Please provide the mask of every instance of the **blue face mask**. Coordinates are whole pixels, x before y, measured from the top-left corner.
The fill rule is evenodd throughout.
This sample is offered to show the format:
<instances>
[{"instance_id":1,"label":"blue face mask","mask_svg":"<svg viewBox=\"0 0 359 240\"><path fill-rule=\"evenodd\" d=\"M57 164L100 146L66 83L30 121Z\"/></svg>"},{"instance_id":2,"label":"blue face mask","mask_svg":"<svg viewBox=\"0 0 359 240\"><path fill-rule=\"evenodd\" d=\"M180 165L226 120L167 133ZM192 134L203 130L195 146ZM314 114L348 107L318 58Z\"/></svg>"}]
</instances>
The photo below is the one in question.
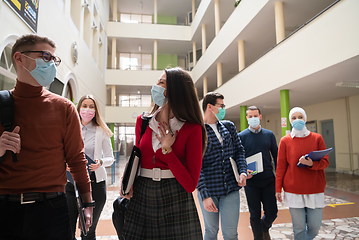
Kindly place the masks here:
<instances>
[{"instance_id":1,"label":"blue face mask","mask_svg":"<svg viewBox=\"0 0 359 240\"><path fill-rule=\"evenodd\" d=\"M305 125L305 121L301 119L297 119L295 120L291 123L291 124L293 128L299 131L303 129Z\"/></svg>"},{"instance_id":2,"label":"blue face mask","mask_svg":"<svg viewBox=\"0 0 359 240\"><path fill-rule=\"evenodd\" d=\"M41 86L45 87L51 84L56 76L56 67L54 62L52 61L46 62L42 59L38 58L34 59L26 55L23 56L25 56L36 61L36 68L30 72L27 68L23 67L28 71L29 71L32 76Z\"/></svg>"},{"instance_id":3,"label":"blue face mask","mask_svg":"<svg viewBox=\"0 0 359 240\"><path fill-rule=\"evenodd\" d=\"M225 115L225 109L219 108L219 111L216 115L216 116L220 122L221 121L224 119Z\"/></svg>"},{"instance_id":4,"label":"blue face mask","mask_svg":"<svg viewBox=\"0 0 359 240\"><path fill-rule=\"evenodd\" d=\"M260 122L260 121L259 117L251 117L253 118L249 118L248 121L249 126L251 126L253 128L257 128L259 126Z\"/></svg>"},{"instance_id":5,"label":"blue face mask","mask_svg":"<svg viewBox=\"0 0 359 240\"><path fill-rule=\"evenodd\" d=\"M154 84L151 90L152 100L153 98L154 103L161 107L162 106L163 106L166 100L166 98L163 93L164 93L165 89L165 88L162 87L155 84Z\"/></svg>"}]
</instances>

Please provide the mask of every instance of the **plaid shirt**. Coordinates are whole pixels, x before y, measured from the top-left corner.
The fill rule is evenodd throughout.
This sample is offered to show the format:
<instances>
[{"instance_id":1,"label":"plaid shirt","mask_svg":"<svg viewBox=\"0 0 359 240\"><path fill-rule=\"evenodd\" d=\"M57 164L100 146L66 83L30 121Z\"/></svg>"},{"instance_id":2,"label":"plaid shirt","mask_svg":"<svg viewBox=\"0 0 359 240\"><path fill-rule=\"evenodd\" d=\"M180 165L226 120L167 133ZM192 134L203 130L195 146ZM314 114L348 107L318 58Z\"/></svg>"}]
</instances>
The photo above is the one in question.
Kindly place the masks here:
<instances>
[{"instance_id":1,"label":"plaid shirt","mask_svg":"<svg viewBox=\"0 0 359 240\"><path fill-rule=\"evenodd\" d=\"M232 167L229 158L230 156L236 161L239 173L239 174L247 172L247 166L244 149L237 134L235 126L233 123L228 121L230 124L230 129L227 129L225 125L221 121L217 121L217 128L223 140L223 147L221 144L211 126L205 124L208 137L208 141L206 151L203 160L200 176L197 188L201 195L202 199L205 199L214 196L218 197L224 195L226 195L233 191L237 191L242 187L239 187L234 175Z\"/></svg>"}]
</instances>

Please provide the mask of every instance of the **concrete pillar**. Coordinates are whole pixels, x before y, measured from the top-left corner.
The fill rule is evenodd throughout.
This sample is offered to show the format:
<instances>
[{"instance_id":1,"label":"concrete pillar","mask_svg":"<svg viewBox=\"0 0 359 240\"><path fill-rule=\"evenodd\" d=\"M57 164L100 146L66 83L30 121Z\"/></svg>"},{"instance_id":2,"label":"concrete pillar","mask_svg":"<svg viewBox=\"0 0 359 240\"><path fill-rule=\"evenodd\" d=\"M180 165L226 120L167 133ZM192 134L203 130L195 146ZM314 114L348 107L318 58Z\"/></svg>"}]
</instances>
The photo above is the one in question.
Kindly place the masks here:
<instances>
[{"instance_id":1,"label":"concrete pillar","mask_svg":"<svg viewBox=\"0 0 359 240\"><path fill-rule=\"evenodd\" d=\"M245 63L244 46L244 42L243 40L239 40L238 43L238 63L239 71L240 71L245 68Z\"/></svg>"},{"instance_id":2,"label":"concrete pillar","mask_svg":"<svg viewBox=\"0 0 359 240\"><path fill-rule=\"evenodd\" d=\"M193 22L195 15L195 0L192 0L192 22Z\"/></svg>"},{"instance_id":3,"label":"concrete pillar","mask_svg":"<svg viewBox=\"0 0 359 240\"><path fill-rule=\"evenodd\" d=\"M246 129L247 127L248 129L248 122L246 118L246 116L247 106L240 106L240 131L242 131Z\"/></svg>"},{"instance_id":4,"label":"concrete pillar","mask_svg":"<svg viewBox=\"0 0 359 240\"><path fill-rule=\"evenodd\" d=\"M112 38L112 46L111 61L111 67L112 69L116 69L117 64L116 51L116 38Z\"/></svg>"},{"instance_id":5,"label":"concrete pillar","mask_svg":"<svg viewBox=\"0 0 359 240\"><path fill-rule=\"evenodd\" d=\"M112 106L116 106L116 98L117 100L116 95L116 87L117 86L113 85L111 87L111 104Z\"/></svg>"},{"instance_id":6,"label":"concrete pillar","mask_svg":"<svg viewBox=\"0 0 359 240\"><path fill-rule=\"evenodd\" d=\"M278 1L276 2L275 3L275 20L276 38L276 42L277 44L282 41L285 37L285 28L284 19L283 6L283 2L279 1Z\"/></svg>"},{"instance_id":7,"label":"concrete pillar","mask_svg":"<svg viewBox=\"0 0 359 240\"><path fill-rule=\"evenodd\" d=\"M157 70L157 40L154 40L154 50L153 65L153 69L156 70Z\"/></svg>"},{"instance_id":8,"label":"concrete pillar","mask_svg":"<svg viewBox=\"0 0 359 240\"><path fill-rule=\"evenodd\" d=\"M289 117L290 107L289 94L289 90L285 89L286 90L280 90L280 94L281 112L281 122L282 132L282 136L284 136L288 133L289 132L286 132L291 130L291 127Z\"/></svg>"},{"instance_id":9,"label":"concrete pillar","mask_svg":"<svg viewBox=\"0 0 359 240\"><path fill-rule=\"evenodd\" d=\"M222 84L222 63L217 63L217 88L221 86Z\"/></svg>"},{"instance_id":10,"label":"concrete pillar","mask_svg":"<svg viewBox=\"0 0 359 240\"><path fill-rule=\"evenodd\" d=\"M214 4L215 18L215 35L217 36L220 30L220 13L219 4L219 0L215 0Z\"/></svg>"},{"instance_id":11,"label":"concrete pillar","mask_svg":"<svg viewBox=\"0 0 359 240\"><path fill-rule=\"evenodd\" d=\"M113 5L112 13L113 17L113 21L116 22L118 21L117 6L117 0L113 0L113 2L112 7Z\"/></svg>"},{"instance_id":12,"label":"concrete pillar","mask_svg":"<svg viewBox=\"0 0 359 240\"><path fill-rule=\"evenodd\" d=\"M207 79L207 77L203 77L203 97L207 94L208 90Z\"/></svg>"},{"instance_id":13,"label":"concrete pillar","mask_svg":"<svg viewBox=\"0 0 359 240\"><path fill-rule=\"evenodd\" d=\"M205 24L202 24L202 55L205 53L206 49L206 28Z\"/></svg>"},{"instance_id":14,"label":"concrete pillar","mask_svg":"<svg viewBox=\"0 0 359 240\"><path fill-rule=\"evenodd\" d=\"M154 0L154 24L157 24L157 0Z\"/></svg>"},{"instance_id":15,"label":"concrete pillar","mask_svg":"<svg viewBox=\"0 0 359 240\"><path fill-rule=\"evenodd\" d=\"M196 64L196 42L193 42L193 68Z\"/></svg>"}]
</instances>

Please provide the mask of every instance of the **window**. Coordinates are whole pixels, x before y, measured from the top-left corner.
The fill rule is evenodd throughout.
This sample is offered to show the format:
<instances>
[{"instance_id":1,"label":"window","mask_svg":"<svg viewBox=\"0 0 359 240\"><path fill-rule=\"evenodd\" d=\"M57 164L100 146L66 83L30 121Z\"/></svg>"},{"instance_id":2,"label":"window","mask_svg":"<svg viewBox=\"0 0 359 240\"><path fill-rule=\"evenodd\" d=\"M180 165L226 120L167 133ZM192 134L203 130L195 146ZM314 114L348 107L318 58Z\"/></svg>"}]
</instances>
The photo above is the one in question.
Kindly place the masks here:
<instances>
[{"instance_id":1,"label":"window","mask_svg":"<svg viewBox=\"0 0 359 240\"><path fill-rule=\"evenodd\" d=\"M15 84L16 74L16 72L12 63L11 56L11 50L12 46L8 45L7 45L1 54L0 61L0 90L8 90L13 88Z\"/></svg>"},{"instance_id":2,"label":"window","mask_svg":"<svg viewBox=\"0 0 359 240\"><path fill-rule=\"evenodd\" d=\"M119 65L121 70L151 70L152 68L152 55L150 54L136 54L124 53L120 53L120 61Z\"/></svg>"},{"instance_id":3,"label":"window","mask_svg":"<svg viewBox=\"0 0 359 240\"><path fill-rule=\"evenodd\" d=\"M150 107L151 105L151 95L145 95L127 94L122 94L120 95L119 96L119 106L122 107Z\"/></svg>"},{"instance_id":4,"label":"window","mask_svg":"<svg viewBox=\"0 0 359 240\"><path fill-rule=\"evenodd\" d=\"M132 14L127 14L121 13L120 16L120 21L126 23L152 23L152 15L148 15Z\"/></svg>"}]
</instances>

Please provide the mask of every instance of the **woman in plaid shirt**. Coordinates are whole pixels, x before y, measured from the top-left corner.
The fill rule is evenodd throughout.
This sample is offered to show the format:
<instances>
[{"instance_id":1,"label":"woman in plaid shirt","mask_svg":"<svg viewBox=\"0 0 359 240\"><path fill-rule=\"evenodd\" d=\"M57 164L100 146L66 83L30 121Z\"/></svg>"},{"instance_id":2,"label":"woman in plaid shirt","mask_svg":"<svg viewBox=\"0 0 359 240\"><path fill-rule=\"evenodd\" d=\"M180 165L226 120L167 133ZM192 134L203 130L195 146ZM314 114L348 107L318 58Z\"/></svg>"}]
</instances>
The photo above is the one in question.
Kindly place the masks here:
<instances>
[{"instance_id":1,"label":"woman in plaid shirt","mask_svg":"<svg viewBox=\"0 0 359 240\"><path fill-rule=\"evenodd\" d=\"M225 240L232 239L238 239L237 226L238 228L240 199L238 190L242 187L246 185L246 179L247 165L244 154L244 149L239 138L234 124L229 121L221 121L225 114L225 106L223 101L224 97L221 93L211 92L206 94L203 100L204 121L208 137L207 148L203 160L200 176L197 188L199 200L205 224L205 231L204 240L217 239L219 227L219 215L221 215L221 222L223 237ZM239 182L237 182L230 162L230 158L235 159L240 176Z\"/></svg>"}]
</instances>

